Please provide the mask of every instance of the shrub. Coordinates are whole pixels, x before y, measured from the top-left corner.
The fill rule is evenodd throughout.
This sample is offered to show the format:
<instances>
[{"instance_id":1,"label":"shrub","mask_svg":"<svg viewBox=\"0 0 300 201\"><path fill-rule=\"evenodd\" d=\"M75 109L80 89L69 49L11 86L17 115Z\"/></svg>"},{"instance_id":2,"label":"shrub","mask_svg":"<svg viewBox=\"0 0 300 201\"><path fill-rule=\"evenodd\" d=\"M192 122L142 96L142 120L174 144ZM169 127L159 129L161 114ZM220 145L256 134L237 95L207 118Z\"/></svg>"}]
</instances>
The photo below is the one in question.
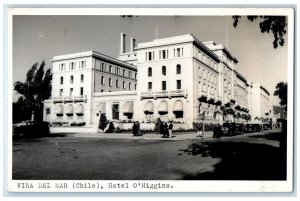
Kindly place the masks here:
<instances>
[{"instance_id":1,"label":"shrub","mask_svg":"<svg viewBox=\"0 0 300 201\"><path fill-rule=\"evenodd\" d=\"M108 123L107 119L105 115L106 114L101 114L99 121L99 128L98 126L99 129L104 130L106 127Z\"/></svg>"},{"instance_id":2,"label":"shrub","mask_svg":"<svg viewBox=\"0 0 300 201\"><path fill-rule=\"evenodd\" d=\"M62 126L62 123L60 122L52 122L52 126Z\"/></svg>"}]
</instances>

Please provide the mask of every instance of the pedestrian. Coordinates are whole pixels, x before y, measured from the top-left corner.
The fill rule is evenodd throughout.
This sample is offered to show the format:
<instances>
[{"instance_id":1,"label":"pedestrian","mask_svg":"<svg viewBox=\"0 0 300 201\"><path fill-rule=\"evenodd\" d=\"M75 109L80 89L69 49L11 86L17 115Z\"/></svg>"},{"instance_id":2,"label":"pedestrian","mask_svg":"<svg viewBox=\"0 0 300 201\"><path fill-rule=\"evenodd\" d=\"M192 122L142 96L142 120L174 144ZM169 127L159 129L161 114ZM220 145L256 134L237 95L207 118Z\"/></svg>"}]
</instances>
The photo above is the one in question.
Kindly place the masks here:
<instances>
[{"instance_id":1,"label":"pedestrian","mask_svg":"<svg viewBox=\"0 0 300 201\"><path fill-rule=\"evenodd\" d=\"M169 136L168 126L167 123L164 123L164 131L162 139L163 138L168 138Z\"/></svg>"},{"instance_id":2,"label":"pedestrian","mask_svg":"<svg viewBox=\"0 0 300 201\"><path fill-rule=\"evenodd\" d=\"M137 133L138 137L139 135L143 135L141 133L140 127L140 125L139 121L136 121L137 129Z\"/></svg>"},{"instance_id":3,"label":"pedestrian","mask_svg":"<svg viewBox=\"0 0 300 201\"><path fill-rule=\"evenodd\" d=\"M136 122L134 122L132 129L133 136L137 136L138 134L138 127Z\"/></svg>"},{"instance_id":4,"label":"pedestrian","mask_svg":"<svg viewBox=\"0 0 300 201\"><path fill-rule=\"evenodd\" d=\"M162 136L164 133L164 122L161 122L159 128L159 132Z\"/></svg>"},{"instance_id":5,"label":"pedestrian","mask_svg":"<svg viewBox=\"0 0 300 201\"><path fill-rule=\"evenodd\" d=\"M172 120L169 124L168 129L170 139L171 137L172 139L172 131L173 127Z\"/></svg>"}]
</instances>

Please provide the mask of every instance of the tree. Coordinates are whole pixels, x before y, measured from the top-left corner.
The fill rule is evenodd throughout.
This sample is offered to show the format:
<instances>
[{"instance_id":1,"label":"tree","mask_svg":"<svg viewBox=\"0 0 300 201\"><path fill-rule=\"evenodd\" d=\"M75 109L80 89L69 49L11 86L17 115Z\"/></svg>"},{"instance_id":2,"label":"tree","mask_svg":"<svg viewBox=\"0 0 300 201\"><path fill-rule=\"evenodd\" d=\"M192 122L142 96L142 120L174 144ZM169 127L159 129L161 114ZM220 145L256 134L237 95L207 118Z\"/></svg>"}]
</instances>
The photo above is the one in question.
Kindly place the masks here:
<instances>
[{"instance_id":1,"label":"tree","mask_svg":"<svg viewBox=\"0 0 300 201\"><path fill-rule=\"evenodd\" d=\"M106 114L101 114L99 121L99 129L104 130L106 127L108 123L107 119L105 115Z\"/></svg>"},{"instance_id":2,"label":"tree","mask_svg":"<svg viewBox=\"0 0 300 201\"><path fill-rule=\"evenodd\" d=\"M286 33L287 22L286 21L286 16L247 16L248 20L249 20L252 22L258 19L259 19L259 26L262 33L268 32L272 31L274 37L273 46L275 49L279 46L277 45L283 46L284 44L284 36ZM242 16L233 16L232 18L234 19L233 26L236 28L241 17Z\"/></svg>"},{"instance_id":3,"label":"tree","mask_svg":"<svg viewBox=\"0 0 300 201\"><path fill-rule=\"evenodd\" d=\"M279 82L276 86L276 90L274 92L274 96L278 96L280 100L280 104L282 107L283 105L286 112L287 110L287 83L285 82Z\"/></svg>"},{"instance_id":4,"label":"tree","mask_svg":"<svg viewBox=\"0 0 300 201\"><path fill-rule=\"evenodd\" d=\"M18 103L22 105L25 109L23 110L25 117L31 116L31 112L33 111L35 115L34 118L35 121L42 121L43 111L43 101L51 96L51 92L52 86L51 87L52 75L50 68L46 72L44 71L45 63L43 60L39 67L37 62L28 70L26 77L26 81L22 82L18 81L14 83L14 90L22 96L18 99Z\"/></svg>"}]
</instances>

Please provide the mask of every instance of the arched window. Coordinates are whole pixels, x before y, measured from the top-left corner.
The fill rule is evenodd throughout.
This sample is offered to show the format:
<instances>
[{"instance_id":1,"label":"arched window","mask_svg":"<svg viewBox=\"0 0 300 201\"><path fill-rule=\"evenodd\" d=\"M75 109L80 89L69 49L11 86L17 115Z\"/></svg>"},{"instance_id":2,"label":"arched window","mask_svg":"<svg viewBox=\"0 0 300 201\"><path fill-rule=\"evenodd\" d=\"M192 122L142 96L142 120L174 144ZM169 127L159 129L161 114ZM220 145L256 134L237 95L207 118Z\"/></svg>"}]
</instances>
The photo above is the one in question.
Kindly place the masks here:
<instances>
[{"instance_id":1,"label":"arched window","mask_svg":"<svg viewBox=\"0 0 300 201\"><path fill-rule=\"evenodd\" d=\"M80 81L82 84L84 81L84 76L85 75L81 74Z\"/></svg>"},{"instance_id":2,"label":"arched window","mask_svg":"<svg viewBox=\"0 0 300 201\"><path fill-rule=\"evenodd\" d=\"M152 77L152 68L150 66L148 69L148 77Z\"/></svg>"},{"instance_id":3,"label":"arched window","mask_svg":"<svg viewBox=\"0 0 300 201\"><path fill-rule=\"evenodd\" d=\"M105 76L101 76L101 83L103 86L105 82L104 77Z\"/></svg>"},{"instance_id":4,"label":"arched window","mask_svg":"<svg viewBox=\"0 0 300 201\"><path fill-rule=\"evenodd\" d=\"M70 77L70 84L73 84L74 79L72 74Z\"/></svg>"},{"instance_id":5,"label":"arched window","mask_svg":"<svg viewBox=\"0 0 300 201\"><path fill-rule=\"evenodd\" d=\"M166 66L162 66L162 75L166 75Z\"/></svg>"},{"instance_id":6,"label":"arched window","mask_svg":"<svg viewBox=\"0 0 300 201\"><path fill-rule=\"evenodd\" d=\"M112 86L112 80L113 79L109 78L109 86Z\"/></svg>"},{"instance_id":7,"label":"arched window","mask_svg":"<svg viewBox=\"0 0 300 201\"><path fill-rule=\"evenodd\" d=\"M179 64L177 64L176 69L176 74L181 74L181 65Z\"/></svg>"},{"instance_id":8,"label":"arched window","mask_svg":"<svg viewBox=\"0 0 300 201\"><path fill-rule=\"evenodd\" d=\"M60 84L63 84L63 77L61 75L60 80Z\"/></svg>"},{"instance_id":9,"label":"arched window","mask_svg":"<svg viewBox=\"0 0 300 201\"><path fill-rule=\"evenodd\" d=\"M116 83L116 87L119 88L119 80L117 78Z\"/></svg>"}]
</instances>

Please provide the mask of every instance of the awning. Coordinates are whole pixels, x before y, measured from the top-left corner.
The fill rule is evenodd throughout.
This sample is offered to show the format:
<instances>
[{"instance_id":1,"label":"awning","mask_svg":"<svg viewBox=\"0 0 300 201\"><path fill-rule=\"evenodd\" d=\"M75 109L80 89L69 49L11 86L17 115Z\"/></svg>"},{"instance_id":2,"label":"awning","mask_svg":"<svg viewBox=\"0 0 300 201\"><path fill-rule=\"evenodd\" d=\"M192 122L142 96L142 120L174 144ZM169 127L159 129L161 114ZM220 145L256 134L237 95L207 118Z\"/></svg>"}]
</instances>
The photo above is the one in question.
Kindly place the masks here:
<instances>
[{"instance_id":1,"label":"awning","mask_svg":"<svg viewBox=\"0 0 300 201\"><path fill-rule=\"evenodd\" d=\"M106 113L106 103L102 103L100 104L100 108L99 112L103 114L104 113Z\"/></svg>"},{"instance_id":2,"label":"awning","mask_svg":"<svg viewBox=\"0 0 300 201\"><path fill-rule=\"evenodd\" d=\"M176 101L175 102L173 106L173 110L174 112L179 111L183 111L183 105L182 101L178 100Z\"/></svg>"},{"instance_id":3,"label":"awning","mask_svg":"<svg viewBox=\"0 0 300 201\"><path fill-rule=\"evenodd\" d=\"M168 103L166 101L162 101L159 106L158 108L158 112L164 112L168 113Z\"/></svg>"},{"instance_id":4,"label":"awning","mask_svg":"<svg viewBox=\"0 0 300 201\"><path fill-rule=\"evenodd\" d=\"M152 102L150 101L146 103L144 108L144 112L147 113L153 113L154 111L154 106Z\"/></svg>"},{"instance_id":5,"label":"awning","mask_svg":"<svg viewBox=\"0 0 300 201\"><path fill-rule=\"evenodd\" d=\"M127 101L124 105L123 103L122 112L125 113L133 113L133 101Z\"/></svg>"},{"instance_id":6,"label":"awning","mask_svg":"<svg viewBox=\"0 0 300 201\"><path fill-rule=\"evenodd\" d=\"M81 103L80 105L78 105L76 109L76 113L77 115L81 115L84 114L84 107Z\"/></svg>"},{"instance_id":7,"label":"awning","mask_svg":"<svg viewBox=\"0 0 300 201\"><path fill-rule=\"evenodd\" d=\"M63 114L63 107L64 106L60 105L56 107L55 112L55 113L61 115L59 114Z\"/></svg>"},{"instance_id":8,"label":"awning","mask_svg":"<svg viewBox=\"0 0 300 201\"><path fill-rule=\"evenodd\" d=\"M74 109L73 104L72 106L71 104L66 107L66 112L64 113L69 114L73 114Z\"/></svg>"}]
</instances>

